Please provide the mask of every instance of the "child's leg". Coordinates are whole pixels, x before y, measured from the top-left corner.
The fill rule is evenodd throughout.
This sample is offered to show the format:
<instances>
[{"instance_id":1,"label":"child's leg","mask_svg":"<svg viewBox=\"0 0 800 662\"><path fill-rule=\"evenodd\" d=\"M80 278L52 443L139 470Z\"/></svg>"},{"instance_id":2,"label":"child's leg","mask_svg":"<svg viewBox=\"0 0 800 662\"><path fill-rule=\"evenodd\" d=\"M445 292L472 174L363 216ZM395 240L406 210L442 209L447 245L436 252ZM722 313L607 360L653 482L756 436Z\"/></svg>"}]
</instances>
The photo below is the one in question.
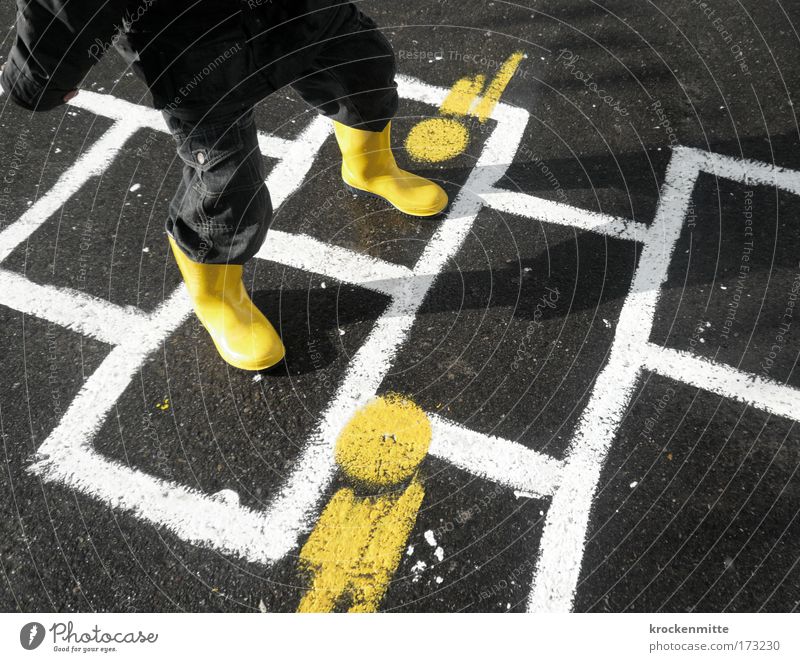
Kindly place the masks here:
<instances>
[{"instance_id":1,"label":"child's leg","mask_svg":"<svg viewBox=\"0 0 800 662\"><path fill-rule=\"evenodd\" d=\"M395 114L398 106L398 98L394 79L396 71L395 57L391 46L372 20L355 9L353 18L343 24L339 36L329 40L316 56L309 71L293 83L292 87L300 94L307 103L335 121L351 127L377 132L382 131Z\"/></svg>"},{"instance_id":2,"label":"child's leg","mask_svg":"<svg viewBox=\"0 0 800 662\"><path fill-rule=\"evenodd\" d=\"M445 191L435 183L400 169L397 165L391 147L391 119L397 110L398 100L395 81L395 59L391 46L372 21L359 12L354 12L354 18L344 23L337 37L330 40L315 57L307 75L294 82L293 86L307 102L334 121L336 137L343 156L342 178L351 190L382 198L401 211L414 216L430 216L438 214L446 207L448 200Z\"/></svg>"},{"instance_id":3,"label":"child's leg","mask_svg":"<svg viewBox=\"0 0 800 662\"><path fill-rule=\"evenodd\" d=\"M177 152L183 163L182 180L171 203L166 228L179 247L192 261L209 264L242 264L254 256L263 242L272 217L271 201L265 183L266 172L257 137L252 108L236 115L191 122L179 119L165 111L164 115L177 146Z\"/></svg>"},{"instance_id":4,"label":"child's leg","mask_svg":"<svg viewBox=\"0 0 800 662\"><path fill-rule=\"evenodd\" d=\"M164 113L177 145L178 153L184 164L181 184L171 203L167 226L171 246L197 315L209 333L222 358L235 367L247 370L262 370L275 364L283 358L285 351L277 331L251 301L242 281L242 264L255 255L263 241L271 219L270 198L264 182L265 170L257 139L252 110L242 114L194 123L184 121Z\"/></svg>"}]
</instances>

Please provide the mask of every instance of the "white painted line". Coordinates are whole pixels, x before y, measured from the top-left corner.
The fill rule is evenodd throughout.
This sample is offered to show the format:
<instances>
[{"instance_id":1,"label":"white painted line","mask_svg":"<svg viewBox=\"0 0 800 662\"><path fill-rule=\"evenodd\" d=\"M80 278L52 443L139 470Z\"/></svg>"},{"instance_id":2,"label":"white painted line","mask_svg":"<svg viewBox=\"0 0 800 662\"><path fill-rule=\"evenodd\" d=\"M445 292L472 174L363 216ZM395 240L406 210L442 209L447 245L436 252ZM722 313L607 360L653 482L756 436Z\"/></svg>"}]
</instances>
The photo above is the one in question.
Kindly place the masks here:
<instances>
[{"instance_id":1,"label":"white painted line","mask_svg":"<svg viewBox=\"0 0 800 662\"><path fill-rule=\"evenodd\" d=\"M217 499L191 488L162 480L91 452L66 447L58 449L51 457L51 461L36 464L30 470L44 480L60 483L156 526L162 526L183 540L201 547L211 547L221 552L266 565L271 561L264 546L268 541L261 513L230 502Z\"/></svg>"},{"instance_id":2,"label":"white painted line","mask_svg":"<svg viewBox=\"0 0 800 662\"><path fill-rule=\"evenodd\" d=\"M386 311L378 320L362 346L351 361L341 384L278 494L269 504L265 514L274 558L279 559L296 547L300 536L311 528L321 501L335 473L333 446L341 430L356 410L375 395L415 320L416 314L435 278L457 252L470 231L483 202L470 191L486 190L502 177L515 155L527 123L528 112L498 103L492 116L498 119L498 125L488 138L481 155L446 218L428 244L414 269L415 278L404 282ZM405 78L401 87L404 95L417 94L421 90L409 85ZM425 94L427 86L420 86Z\"/></svg>"},{"instance_id":3,"label":"white painted line","mask_svg":"<svg viewBox=\"0 0 800 662\"><path fill-rule=\"evenodd\" d=\"M116 121L135 125L139 128L148 128L161 131L166 130L163 118L160 112L148 106L133 103L109 94L104 94L81 89L80 92L68 102L69 105Z\"/></svg>"},{"instance_id":4,"label":"white painted line","mask_svg":"<svg viewBox=\"0 0 800 662\"><path fill-rule=\"evenodd\" d=\"M681 146L677 148L688 157L694 159L698 164L701 171L714 175L740 182L747 185L756 185L773 186L800 195L800 172L780 167L773 164L729 156Z\"/></svg>"},{"instance_id":5,"label":"white painted line","mask_svg":"<svg viewBox=\"0 0 800 662\"><path fill-rule=\"evenodd\" d=\"M280 159L284 158L288 150L290 150L294 141L281 138L274 135L259 131L258 134L258 141L261 153L267 156Z\"/></svg>"},{"instance_id":6,"label":"white painted line","mask_svg":"<svg viewBox=\"0 0 800 662\"><path fill-rule=\"evenodd\" d=\"M436 415L429 415L433 434L429 454L449 462L463 470L482 478L533 496L546 497L552 495L559 483L563 464L557 460L512 441L470 430Z\"/></svg>"},{"instance_id":7,"label":"white painted line","mask_svg":"<svg viewBox=\"0 0 800 662\"><path fill-rule=\"evenodd\" d=\"M432 85L425 83L419 79L404 75L399 74L395 77L398 87L398 92L400 96L437 107L438 108L446 98L449 92L447 88Z\"/></svg>"},{"instance_id":8,"label":"white painted line","mask_svg":"<svg viewBox=\"0 0 800 662\"><path fill-rule=\"evenodd\" d=\"M139 370L147 355L159 348L167 336L173 332L191 313L191 305L184 288L180 287L147 318L149 323L145 326L131 329L129 333L120 335L119 344L109 354L94 373L89 377L57 426L40 448L40 452L51 456L44 464L51 463L66 449L73 453L82 449L88 453L94 453L91 445L92 439L110 410L126 389L135 373ZM124 485L119 485L119 490L124 491ZM77 467L71 468L80 473Z\"/></svg>"},{"instance_id":9,"label":"white painted line","mask_svg":"<svg viewBox=\"0 0 800 662\"><path fill-rule=\"evenodd\" d=\"M641 370L642 350L648 340L661 287L666 279L669 263L683 223L698 170L697 160L675 151L668 166L660 203L643 249L630 291L621 311L608 362L596 380L590 399L578 423L565 460L561 485L554 495L546 519L528 609L535 612L567 612L571 610L581 565L590 510L605 458L627 408Z\"/></svg>"},{"instance_id":10,"label":"white painted line","mask_svg":"<svg viewBox=\"0 0 800 662\"><path fill-rule=\"evenodd\" d=\"M72 289L37 284L16 273L0 269L0 304L26 314L34 316L109 344L115 345L130 334L143 335L147 328L147 320L137 308L123 307Z\"/></svg>"},{"instance_id":11,"label":"white painted line","mask_svg":"<svg viewBox=\"0 0 800 662\"><path fill-rule=\"evenodd\" d=\"M304 235L271 230L265 242L256 257L333 279L342 282L360 286L392 297L402 285L405 280L413 277L412 271L406 267L394 264Z\"/></svg>"},{"instance_id":12,"label":"white painted line","mask_svg":"<svg viewBox=\"0 0 800 662\"><path fill-rule=\"evenodd\" d=\"M558 202L523 193L493 188L479 194L487 205L499 211L529 218L534 220L568 226L605 235L619 239L643 242L647 235L648 228L645 224L623 218L597 212L585 210Z\"/></svg>"},{"instance_id":13,"label":"white painted line","mask_svg":"<svg viewBox=\"0 0 800 662\"><path fill-rule=\"evenodd\" d=\"M269 541L264 532L262 514L229 502L224 502L187 487L157 478L105 458L94 450L92 442L107 416L127 388L146 357L152 352L188 317L191 308L185 289L181 287L149 317L150 324L144 334L129 333L120 345L113 349L93 374L89 377L57 426L37 451L41 459L28 469L48 481L55 481L105 502L153 524L163 526L183 539L198 545L214 547L222 551L264 563L269 562L264 545Z\"/></svg>"},{"instance_id":14,"label":"white painted line","mask_svg":"<svg viewBox=\"0 0 800 662\"><path fill-rule=\"evenodd\" d=\"M749 405L787 419L800 422L800 390L745 372L724 364L708 360L677 349L663 348L653 344L648 344L645 349L644 368L684 383Z\"/></svg>"},{"instance_id":15,"label":"white painted line","mask_svg":"<svg viewBox=\"0 0 800 662\"><path fill-rule=\"evenodd\" d=\"M0 263L50 217L75 193L91 178L102 174L109 166L126 141L137 129L137 125L127 122L118 122L113 125L85 152L79 157L71 167L62 174L54 185L44 196L40 198L16 221L0 233Z\"/></svg>"},{"instance_id":16,"label":"white painted line","mask_svg":"<svg viewBox=\"0 0 800 662\"><path fill-rule=\"evenodd\" d=\"M290 142L289 146L278 154L268 154L282 159L267 177L266 183L271 195L273 207L277 209L296 190L303 184L306 175L310 169L322 145L333 130L330 121L321 116L316 116L298 138ZM269 141L265 141L265 147L269 147Z\"/></svg>"}]
</instances>

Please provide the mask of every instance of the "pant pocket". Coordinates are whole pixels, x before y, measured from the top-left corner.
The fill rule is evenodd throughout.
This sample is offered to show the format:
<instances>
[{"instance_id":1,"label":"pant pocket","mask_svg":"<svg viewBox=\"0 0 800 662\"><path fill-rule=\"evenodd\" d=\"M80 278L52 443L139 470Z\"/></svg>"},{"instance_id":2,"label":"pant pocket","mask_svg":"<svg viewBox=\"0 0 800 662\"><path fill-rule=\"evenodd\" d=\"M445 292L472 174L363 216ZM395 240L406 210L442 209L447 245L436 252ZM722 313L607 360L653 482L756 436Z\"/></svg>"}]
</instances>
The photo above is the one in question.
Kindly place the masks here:
<instances>
[{"instance_id":1,"label":"pant pocket","mask_svg":"<svg viewBox=\"0 0 800 662\"><path fill-rule=\"evenodd\" d=\"M227 190L219 193L205 192L197 192L196 203L200 227L210 236L222 234L236 234L244 231L248 228L268 222L271 215L271 206L268 191L264 183L249 189Z\"/></svg>"},{"instance_id":2,"label":"pant pocket","mask_svg":"<svg viewBox=\"0 0 800 662\"><path fill-rule=\"evenodd\" d=\"M177 143L177 152L186 167L193 172L192 184L201 194L215 196L242 191L246 192L255 190L264 184L266 174L251 113L244 119L235 119L231 122L209 127L195 126L187 133L180 131L172 133Z\"/></svg>"}]
</instances>

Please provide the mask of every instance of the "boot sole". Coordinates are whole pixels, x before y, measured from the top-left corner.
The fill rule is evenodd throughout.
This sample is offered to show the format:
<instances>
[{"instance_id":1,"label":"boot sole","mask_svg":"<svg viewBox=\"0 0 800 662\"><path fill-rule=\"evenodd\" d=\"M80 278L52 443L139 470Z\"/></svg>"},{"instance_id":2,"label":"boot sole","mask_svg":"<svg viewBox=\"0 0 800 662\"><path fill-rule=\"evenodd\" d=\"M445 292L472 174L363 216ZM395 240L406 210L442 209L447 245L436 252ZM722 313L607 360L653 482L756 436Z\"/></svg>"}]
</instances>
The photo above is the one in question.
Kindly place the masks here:
<instances>
[{"instance_id":1,"label":"boot sole","mask_svg":"<svg viewBox=\"0 0 800 662\"><path fill-rule=\"evenodd\" d=\"M216 342L212 336L211 338L220 357L227 363L235 368L247 371L261 371L278 365L285 357L285 350L283 353L277 360L271 360L254 361L250 362L246 361L236 361L226 355L222 352L220 347Z\"/></svg>"},{"instance_id":2,"label":"boot sole","mask_svg":"<svg viewBox=\"0 0 800 662\"><path fill-rule=\"evenodd\" d=\"M343 180L344 185L348 191L357 196L368 197L375 198L386 202L405 215L413 217L432 217L443 213L447 206L446 204L441 210L429 212L412 212L401 208L394 204L390 199L367 190L356 188Z\"/></svg>"},{"instance_id":3,"label":"boot sole","mask_svg":"<svg viewBox=\"0 0 800 662\"><path fill-rule=\"evenodd\" d=\"M220 357L228 364L238 369L249 371L259 371L267 369L277 365L285 359L285 346L280 356L276 359L265 359L258 361L246 361L235 360L224 352L214 337L201 321L201 323L205 329L213 343Z\"/></svg>"}]
</instances>

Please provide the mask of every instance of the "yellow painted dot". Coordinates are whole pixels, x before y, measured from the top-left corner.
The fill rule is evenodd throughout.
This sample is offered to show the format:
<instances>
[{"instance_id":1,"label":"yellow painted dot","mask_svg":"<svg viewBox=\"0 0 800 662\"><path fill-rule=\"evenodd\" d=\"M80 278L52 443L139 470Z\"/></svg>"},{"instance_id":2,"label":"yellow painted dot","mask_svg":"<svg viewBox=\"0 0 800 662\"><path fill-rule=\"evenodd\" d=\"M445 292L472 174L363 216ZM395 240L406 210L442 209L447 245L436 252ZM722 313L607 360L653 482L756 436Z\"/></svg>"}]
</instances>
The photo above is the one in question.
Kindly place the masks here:
<instances>
[{"instance_id":1,"label":"yellow painted dot","mask_svg":"<svg viewBox=\"0 0 800 662\"><path fill-rule=\"evenodd\" d=\"M445 161L457 156L465 151L469 142L469 132L466 126L456 119L438 117L424 120L415 125L410 131L405 142L406 149L411 157L417 161L433 163Z\"/></svg>"},{"instance_id":2,"label":"yellow painted dot","mask_svg":"<svg viewBox=\"0 0 800 662\"><path fill-rule=\"evenodd\" d=\"M385 487L397 484L411 477L426 455L431 441L431 426L426 414L413 402L395 393L373 400L357 412L350 420L338 438L335 450L335 459L349 477L371 486Z\"/></svg>"}]
</instances>

